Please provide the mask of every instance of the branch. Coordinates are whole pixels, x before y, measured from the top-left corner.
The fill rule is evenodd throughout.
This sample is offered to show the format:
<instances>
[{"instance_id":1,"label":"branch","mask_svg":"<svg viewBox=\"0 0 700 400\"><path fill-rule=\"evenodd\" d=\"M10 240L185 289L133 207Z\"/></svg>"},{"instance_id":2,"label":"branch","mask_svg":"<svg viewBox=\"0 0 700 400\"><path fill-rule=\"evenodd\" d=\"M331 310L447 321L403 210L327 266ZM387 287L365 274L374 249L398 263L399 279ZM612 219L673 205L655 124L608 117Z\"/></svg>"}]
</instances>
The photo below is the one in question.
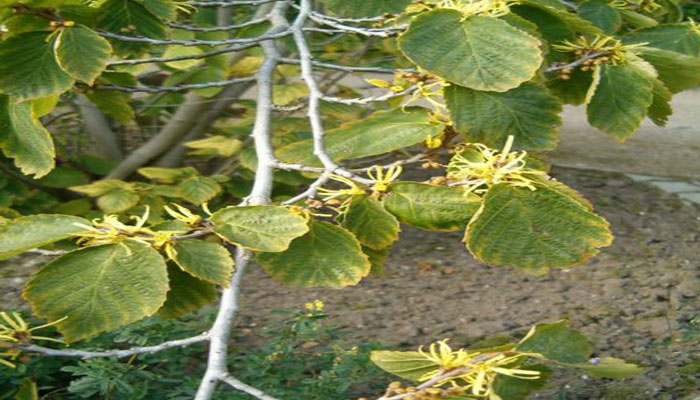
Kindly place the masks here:
<instances>
[{"instance_id":1,"label":"branch","mask_svg":"<svg viewBox=\"0 0 700 400\"><path fill-rule=\"evenodd\" d=\"M415 72L415 69L394 69L378 67L365 67L347 66L321 62L317 61L312 61L312 65L321 68L343 71L352 72L379 73L393 74L398 71L409 72ZM300 65L302 60L290 58L282 58L278 61L285 64Z\"/></svg>"},{"instance_id":2,"label":"branch","mask_svg":"<svg viewBox=\"0 0 700 400\"><path fill-rule=\"evenodd\" d=\"M151 86L131 86L107 85L102 85L98 88L105 89L115 90L129 93L154 93L187 91L187 90L229 86L241 83L251 82L256 79L252 77L247 77L243 78L236 78L224 81L210 82L198 84L185 84L170 86L153 87Z\"/></svg>"},{"instance_id":3,"label":"branch","mask_svg":"<svg viewBox=\"0 0 700 400\"><path fill-rule=\"evenodd\" d=\"M260 400L280 400L267 394L256 388L250 386L240 381L229 374L226 374L219 378L223 382L242 392L246 393Z\"/></svg>"},{"instance_id":4,"label":"branch","mask_svg":"<svg viewBox=\"0 0 700 400\"><path fill-rule=\"evenodd\" d=\"M342 31L356 33L365 36L391 37L396 35L405 29L405 26L394 28L385 28L381 29L373 28L366 28L347 25L327 18L320 14L315 14L309 13L307 17L317 23L335 28ZM303 9L303 5L299 7L299 10Z\"/></svg>"},{"instance_id":5,"label":"branch","mask_svg":"<svg viewBox=\"0 0 700 400\"><path fill-rule=\"evenodd\" d=\"M235 1L192 1L185 4L190 5L201 7L229 7L233 6L254 5L260 5L282 1L283 0L239 0Z\"/></svg>"},{"instance_id":6,"label":"branch","mask_svg":"<svg viewBox=\"0 0 700 400\"><path fill-rule=\"evenodd\" d=\"M218 26L208 27L203 27L194 25L182 24L174 22L168 21L165 22L169 27L185 30L200 32L206 32L225 31L234 30L242 28L259 24L263 22L267 21L267 18L256 18L249 21L243 23L231 25Z\"/></svg>"},{"instance_id":7,"label":"branch","mask_svg":"<svg viewBox=\"0 0 700 400\"><path fill-rule=\"evenodd\" d=\"M552 72L569 68L573 68L577 67L581 65L586 61L608 54L608 52L596 52L590 53L585 55L581 58L567 64L556 63L549 67L544 70L546 72Z\"/></svg>"},{"instance_id":8,"label":"branch","mask_svg":"<svg viewBox=\"0 0 700 400\"><path fill-rule=\"evenodd\" d=\"M311 14L317 17L326 19L341 23L355 23L376 22L380 22L385 21L385 18L382 16L362 18L346 18L327 15L314 11L312 11Z\"/></svg>"},{"instance_id":9,"label":"branch","mask_svg":"<svg viewBox=\"0 0 700 400\"><path fill-rule=\"evenodd\" d=\"M127 59L111 61L107 64L108 66L123 65L134 65L148 63L166 62L186 60L203 59L217 55L230 53L239 51L258 46L261 42L255 42L241 45L228 47L221 49L214 50L195 55L164 57L157 57L134 59ZM266 40L272 40L271 38Z\"/></svg>"},{"instance_id":10,"label":"branch","mask_svg":"<svg viewBox=\"0 0 700 400\"><path fill-rule=\"evenodd\" d=\"M254 185L250 195L243 204L255 205L266 204L271 196L274 174L274 168L270 165L274 159L274 155L270 141L270 121L273 103L272 98L272 76L276 67L279 54L274 42L264 42L263 47L265 54L265 60L257 74L258 88L258 93L256 117L253 133L258 161ZM228 373L226 363L228 352L228 343L232 323L239 307L238 301L242 276L252 257L252 252L239 247L236 251L236 271L228 288L223 291L219 311L210 333L211 337L207 368L194 400L212 400L218 381L227 378ZM271 31L288 29L288 22L284 16L289 6L289 1L276 4L271 13L270 20L272 24Z\"/></svg>"},{"instance_id":11,"label":"branch","mask_svg":"<svg viewBox=\"0 0 700 400\"><path fill-rule=\"evenodd\" d=\"M210 104L205 114L201 117L196 125L185 135L180 139L179 143L169 150L154 163L157 166L174 168L179 164L188 150L184 143L197 139L203 135L211 125L232 103L238 99L253 86L253 81L231 86L220 92L215 98L212 104Z\"/></svg>"},{"instance_id":12,"label":"branch","mask_svg":"<svg viewBox=\"0 0 700 400\"><path fill-rule=\"evenodd\" d=\"M330 179L330 174L324 173L315 181L311 184L307 190L296 196L283 202L282 201L282 205L291 205L298 202L306 199L315 197L317 192L320 187L327 183Z\"/></svg>"},{"instance_id":13,"label":"branch","mask_svg":"<svg viewBox=\"0 0 700 400\"><path fill-rule=\"evenodd\" d=\"M169 45L192 46L220 46L234 44L257 44L262 42L279 38L289 35L289 31L278 32L264 35L252 38L233 38L221 40L180 39L157 39L141 36L130 36L104 31L98 31L100 35L105 37L122 41L147 43L153 45Z\"/></svg>"},{"instance_id":14,"label":"branch","mask_svg":"<svg viewBox=\"0 0 700 400\"><path fill-rule=\"evenodd\" d=\"M417 89L415 86L413 86L405 90L397 93L391 92L382 95L363 98L343 98L331 96L322 95L321 97L324 101L344 104L349 105L365 105L369 104L373 102L381 102L389 100L393 98L404 96L410 94Z\"/></svg>"},{"instance_id":15,"label":"branch","mask_svg":"<svg viewBox=\"0 0 700 400\"><path fill-rule=\"evenodd\" d=\"M312 5L310 0L301 0L301 5L298 7L299 11L297 18L292 27L293 37L299 53L302 77L310 92L309 96L308 117L312 128L314 151L314 155L320 160L324 167L325 172L338 174L367 184L368 180L358 177L350 172L343 169L334 162L327 153L325 147L325 131L322 120L320 108L320 103L323 95L313 75L312 55L309 47L304 35L303 29L305 24L308 20L312 9Z\"/></svg>"},{"instance_id":16,"label":"branch","mask_svg":"<svg viewBox=\"0 0 700 400\"><path fill-rule=\"evenodd\" d=\"M114 131L112 130L106 117L85 95L78 94L76 102L86 130L93 138L98 145L103 155L112 160L120 160L124 158L118 138Z\"/></svg>"},{"instance_id":17,"label":"branch","mask_svg":"<svg viewBox=\"0 0 700 400\"><path fill-rule=\"evenodd\" d=\"M465 367L461 367L446 372L431 379L416 387L418 389L424 389L429 388L443 380L456 376L460 375L470 370L470 368ZM385 395L377 400L398 400L406 398L414 395L416 393L407 393L388 397Z\"/></svg>"},{"instance_id":18,"label":"branch","mask_svg":"<svg viewBox=\"0 0 700 400\"><path fill-rule=\"evenodd\" d=\"M24 346L20 347L21 350L50 356L71 357L79 357L85 359L107 357L114 357L121 358L139 354L151 354L172 348L188 346L197 343L203 342L209 340L209 333L203 333L193 337L165 342L157 345L144 347L137 347L121 350L95 351L71 350L57 350L34 345Z\"/></svg>"},{"instance_id":19,"label":"branch","mask_svg":"<svg viewBox=\"0 0 700 400\"><path fill-rule=\"evenodd\" d=\"M209 333L210 337L210 344L207 368L194 400L211 400L217 383L227 372L226 360L228 353L228 342L230 335L230 330L239 307L240 286L243 275L252 258L252 252L241 248L236 248L236 269L228 288L224 289L220 302L219 310L215 321Z\"/></svg>"}]
</instances>

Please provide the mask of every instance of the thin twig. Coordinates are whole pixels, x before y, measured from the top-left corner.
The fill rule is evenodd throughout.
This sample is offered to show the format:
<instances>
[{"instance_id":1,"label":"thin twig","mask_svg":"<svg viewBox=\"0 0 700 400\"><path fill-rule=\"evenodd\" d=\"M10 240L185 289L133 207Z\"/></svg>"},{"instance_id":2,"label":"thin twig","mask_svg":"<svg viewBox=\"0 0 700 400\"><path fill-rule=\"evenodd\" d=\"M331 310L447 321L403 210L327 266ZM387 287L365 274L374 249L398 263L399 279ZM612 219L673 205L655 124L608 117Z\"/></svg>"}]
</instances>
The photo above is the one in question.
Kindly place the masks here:
<instances>
[{"instance_id":1,"label":"thin twig","mask_svg":"<svg viewBox=\"0 0 700 400\"><path fill-rule=\"evenodd\" d=\"M574 61L570 63L564 64L556 63L550 66L543 71L547 72L552 72L569 68L573 68L577 67L581 65L585 62L592 59L608 54L607 52L596 52L590 53L585 55L581 58Z\"/></svg>"},{"instance_id":2,"label":"thin twig","mask_svg":"<svg viewBox=\"0 0 700 400\"><path fill-rule=\"evenodd\" d=\"M191 1L186 4L201 7L227 7L238 6L251 5L256 6L280 1L282 0L237 0L233 1Z\"/></svg>"},{"instance_id":3,"label":"thin twig","mask_svg":"<svg viewBox=\"0 0 700 400\"><path fill-rule=\"evenodd\" d=\"M328 154L325 147L325 131L322 120L320 108L321 102L323 95L313 74L312 54L304 35L303 28L308 19L311 12L312 5L310 0L301 0L298 17L292 27L293 37L298 50L301 68L301 74L304 81L309 90L308 117L312 128L313 140L314 154L321 162L326 172L332 173L347 177L362 183L372 183L366 179L358 177L352 173L343 169L332 160Z\"/></svg>"},{"instance_id":4,"label":"thin twig","mask_svg":"<svg viewBox=\"0 0 700 400\"><path fill-rule=\"evenodd\" d=\"M431 379L416 387L418 389L424 389L429 388L443 380L453 377L461 375L470 370L470 368L466 367L461 367L446 372ZM406 398L414 395L414 393L406 393L389 397L383 396L377 400L398 400Z\"/></svg>"},{"instance_id":5,"label":"thin twig","mask_svg":"<svg viewBox=\"0 0 700 400\"><path fill-rule=\"evenodd\" d=\"M267 21L267 16L263 18L258 18L245 22L239 24L220 26L205 27L193 25L184 24L168 21L165 22L168 26L179 29L198 32L207 32L226 31L239 29L259 24L263 22Z\"/></svg>"},{"instance_id":6,"label":"thin twig","mask_svg":"<svg viewBox=\"0 0 700 400\"><path fill-rule=\"evenodd\" d=\"M223 87L247 82L251 82L256 79L253 77L246 77L244 78L237 78L221 81L212 82L197 84L185 84L170 86L133 86L107 85L98 86L99 88L119 91L129 93L152 93L175 92L188 91L188 90L218 87Z\"/></svg>"},{"instance_id":7,"label":"thin twig","mask_svg":"<svg viewBox=\"0 0 700 400\"><path fill-rule=\"evenodd\" d=\"M203 333L193 337L165 342L154 346L138 347L120 350L94 351L72 350L57 350L34 345L23 346L19 349L29 352L37 353L49 356L72 357L79 357L84 359L110 357L114 357L121 358L139 354L151 354L165 350L174 348L187 346L209 340L209 333Z\"/></svg>"},{"instance_id":8,"label":"thin twig","mask_svg":"<svg viewBox=\"0 0 700 400\"><path fill-rule=\"evenodd\" d=\"M273 397L254 387L248 385L242 382L229 374L226 374L219 378L223 382L240 391L248 394L260 400L280 400L274 397Z\"/></svg>"},{"instance_id":9,"label":"thin twig","mask_svg":"<svg viewBox=\"0 0 700 400\"><path fill-rule=\"evenodd\" d=\"M104 31L97 32L102 36L121 41L146 43L154 45L168 45L191 46L220 46L236 44L257 44L266 41L283 37L288 36L291 32L281 32L273 33L251 38L233 38L221 40L182 39L158 39L142 36L130 36Z\"/></svg>"},{"instance_id":10,"label":"thin twig","mask_svg":"<svg viewBox=\"0 0 700 400\"><path fill-rule=\"evenodd\" d=\"M311 184L307 190L296 196L283 202L282 201L282 205L291 205L296 203L300 201L315 197L317 192L320 187L327 183L330 179L330 174L324 173L315 181Z\"/></svg>"},{"instance_id":11,"label":"thin twig","mask_svg":"<svg viewBox=\"0 0 700 400\"><path fill-rule=\"evenodd\" d=\"M321 62L317 61L312 61L312 65L316 67L335 70L351 72L380 73L393 74L398 71L405 72L415 72L415 69L394 69L378 67L367 67L347 66ZM300 65L302 60L290 58L281 58L279 61L286 64Z\"/></svg>"}]
</instances>

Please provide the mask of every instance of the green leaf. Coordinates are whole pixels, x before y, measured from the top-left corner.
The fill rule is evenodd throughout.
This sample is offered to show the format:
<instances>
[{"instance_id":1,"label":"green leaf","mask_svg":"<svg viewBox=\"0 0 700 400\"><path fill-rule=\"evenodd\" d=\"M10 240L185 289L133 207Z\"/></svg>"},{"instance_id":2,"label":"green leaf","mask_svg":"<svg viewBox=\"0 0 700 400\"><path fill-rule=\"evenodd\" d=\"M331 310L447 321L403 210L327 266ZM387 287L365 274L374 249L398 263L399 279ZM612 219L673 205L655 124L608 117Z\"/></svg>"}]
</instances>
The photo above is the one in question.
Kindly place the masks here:
<instances>
[{"instance_id":1,"label":"green leaf","mask_svg":"<svg viewBox=\"0 0 700 400\"><path fill-rule=\"evenodd\" d=\"M465 196L464 192L459 189L440 186L435 186L414 182L398 182L390 185L387 196L383 200L385 208L395 216L402 223L427 230L440 231L452 231L465 228L468 222L480 207L482 199L474 195Z\"/></svg>"},{"instance_id":2,"label":"green leaf","mask_svg":"<svg viewBox=\"0 0 700 400\"><path fill-rule=\"evenodd\" d=\"M399 223L393 215L385 210L382 202L371 196L365 195L352 196L347 212L343 216L342 225L356 236L361 244L372 249L379 250L387 247L397 241L399 237L400 227Z\"/></svg>"},{"instance_id":3,"label":"green leaf","mask_svg":"<svg viewBox=\"0 0 700 400\"><path fill-rule=\"evenodd\" d=\"M193 46L181 46L175 45L173 46L169 46L163 54L163 57L167 58L185 56L196 56L205 52L201 49ZM181 70L187 70L203 63L203 59L188 59L184 60L174 61L164 63L169 67Z\"/></svg>"},{"instance_id":4,"label":"green leaf","mask_svg":"<svg viewBox=\"0 0 700 400\"><path fill-rule=\"evenodd\" d=\"M125 34L122 29L132 30L131 34L144 36L154 38L160 38L165 37L166 31L164 24L139 2L132 0L108 0L101 6L99 14L102 18L98 22L98 26L103 29L116 33Z\"/></svg>"},{"instance_id":5,"label":"green leaf","mask_svg":"<svg viewBox=\"0 0 700 400\"><path fill-rule=\"evenodd\" d=\"M451 85L445 89L446 102L457 129L466 141L482 143L493 148L502 148L509 136L514 136L516 149L541 151L555 149L558 135L557 127L561 124L560 112L563 108L555 97L550 94L546 88L537 85L526 83L514 89L503 92L490 92L478 91L455 85Z\"/></svg>"},{"instance_id":6,"label":"green leaf","mask_svg":"<svg viewBox=\"0 0 700 400\"><path fill-rule=\"evenodd\" d=\"M90 88L85 94L88 99L97 106L98 109L123 123L128 123L134 119L134 111L130 104L130 99L129 94L112 90Z\"/></svg>"},{"instance_id":7,"label":"green leaf","mask_svg":"<svg viewBox=\"0 0 700 400\"><path fill-rule=\"evenodd\" d=\"M60 98L60 95L55 94L38 98L32 100L32 113L36 118L40 118L44 116L49 114L56 106Z\"/></svg>"},{"instance_id":8,"label":"green leaf","mask_svg":"<svg viewBox=\"0 0 700 400\"><path fill-rule=\"evenodd\" d=\"M256 258L258 262L267 272L273 278L289 286L302 288L317 287L341 288L359 283L361 279L370 273L371 265L366 255L362 252L359 242L351 233L340 227L327 222L313 220L309 225L308 233L294 240L286 251L279 253L259 253Z\"/></svg>"},{"instance_id":9,"label":"green leaf","mask_svg":"<svg viewBox=\"0 0 700 400\"><path fill-rule=\"evenodd\" d=\"M166 36L166 28L164 24L145 7L140 3L134 0L107 0L100 8L98 13L99 17L97 25L100 29L126 36L143 36L153 38L162 38ZM149 48L149 45L145 43L114 40L112 42L115 53L121 55L138 54Z\"/></svg>"},{"instance_id":10,"label":"green leaf","mask_svg":"<svg viewBox=\"0 0 700 400\"><path fill-rule=\"evenodd\" d=\"M92 337L102 332L113 330L152 315L159 310L165 301L168 288L168 281L166 263L156 250L143 244L127 240L119 244L112 244L81 249L59 257L47 265L31 278L23 293L23 297L31 303L33 312L38 316L52 322L66 317L68 318L56 325L68 343Z\"/></svg>"},{"instance_id":11,"label":"green leaf","mask_svg":"<svg viewBox=\"0 0 700 400\"><path fill-rule=\"evenodd\" d=\"M44 177L38 180L38 183L45 186L55 188L67 188L73 186L84 184L90 180L89 176L80 170L67 167L57 167Z\"/></svg>"},{"instance_id":12,"label":"green leaf","mask_svg":"<svg viewBox=\"0 0 700 400\"><path fill-rule=\"evenodd\" d=\"M221 245L200 240L191 240L186 240L176 241L172 246L175 255L174 260L184 271L202 280L225 287L228 287L230 279L233 273L234 263L230 256L228 251Z\"/></svg>"},{"instance_id":13,"label":"green leaf","mask_svg":"<svg viewBox=\"0 0 700 400\"><path fill-rule=\"evenodd\" d=\"M150 12L159 18L169 20L173 20L177 19L179 3L173 0L143 0L142 3Z\"/></svg>"},{"instance_id":14,"label":"green leaf","mask_svg":"<svg viewBox=\"0 0 700 400\"><path fill-rule=\"evenodd\" d=\"M323 0L323 2L328 4L329 10L336 14L346 17L353 18L373 17L381 15L385 13L390 13L394 14L403 12L410 3L411 5L411 0Z\"/></svg>"},{"instance_id":15,"label":"green leaf","mask_svg":"<svg viewBox=\"0 0 700 400\"><path fill-rule=\"evenodd\" d=\"M520 4L515 4L510 7L512 14L516 15L525 20L530 22L535 25L538 33L534 35L541 38L550 43L555 43L565 39L571 39L575 37L575 33L571 30L567 24L551 13L543 10L539 8ZM569 14L564 11L564 15Z\"/></svg>"},{"instance_id":16,"label":"green leaf","mask_svg":"<svg viewBox=\"0 0 700 400\"><path fill-rule=\"evenodd\" d=\"M385 273L385 264L388 257L391 251L391 246L376 250L362 245L362 251L368 258L371 264L371 273L376 275L383 276Z\"/></svg>"},{"instance_id":17,"label":"green leaf","mask_svg":"<svg viewBox=\"0 0 700 400\"><path fill-rule=\"evenodd\" d=\"M309 92L308 86L302 82L294 82L282 85L275 85L273 89L273 96L275 105L286 106L304 97L308 96Z\"/></svg>"},{"instance_id":18,"label":"green leaf","mask_svg":"<svg viewBox=\"0 0 700 400\"><path fill-rule=\"evenodd\" d=\"M76 223L89 225L88 221L78 217L63 215L55 215L38 214L0 222L0 260L30 249L37 248L71 237L78 233L85 231L85 229L75 225Z\"/></svg>"},{"instance_id":19,"label":"green leaf","mask_svg":"<svg viewBox=\"0 0 700 400\"><path fill-rule=\"evenodd\" d=\"M277 206L236 206L222 209L212 215L211 220L215 225L214 230L220 237L232 243L252 250L266 252L280 252L286 250L293 240L307 233L309 229L305 218L286 208Z\"/></svg>"},{"instance_id":20,"label":"green leaf","mask_svg":"<svg viewBox=\"0 0 700 400\"><path fill-rule=\"evenodd\" d=\"M639 56L653 65L658 73L658 77L667 87L673 94L696 86L700 84L700 57L694 57L671 51L646 47L637 50Z\"/></svg>"},{"instance_id":21,"label":"green leaf","mask_svg":"<svg viewBox=\"0 0 700 400\"><path fill-rule=\"evenodd\" d=\"M215 156L226 157L231 157L242 150L243 144L239 139L231 138L220 135L216 135L201 139L184 143L184 146L194 150L187 153L193 155Z\"/></svg>"},{"instance_id":22,"label":"green leaf","mask_svg":"<svg viewBox=\"0 0 700 400\"><path fill-rule=\"evenodd\" d=\"M516 87L533 78L543 60L539 40L499 19L481 16L473 16L466 19L457 10L439 9L422 14L414 19L409 28L399 39L399 47L410 60L423 69L447 80L472 89L503 92Z\"/></svg>"},{"instance_id":23,"label":"green leaf","mask_svg":"<svg viewBox=\"0 0 700 400\"><path fill-rule=\"evenodd\" d=\"M130 209L138 204L140 197L137 193L131 190L127 190L119 189L120 190L115 190L98 197L97 204L100 209L106 213L118 213Z\"/></svg>"},{"instance_id":24,"label":"green leaf","mask_svg":"<svg viewBox=\"0 0 700 400\"><path fill-rule=\"evenodd\" d=\"M215 301L218 293L214 285L196 278L177 267L178 266L168 265L168 277L170 289L167 294L166 300L158 314L167 318L175 318L197 310Z\"/></svg>"},{"instance_id":25,"label":"green leaf","mask_svg":"<svg viewBox=\"0 0 700 400\"><path fill-rule=\"evenodd\" d=\"M616 9L612 7L606 2L602 0L588 0L578 5L578 12L581 17L591 22L606 33L611 34L615 33L621 26L622 22L622 18L620 14Z\"/></svg>"},{"instance_id":26,"label":"green leaf","mask_svg":"<svg viewBox=\"0 0 700 400\"><path fill-rule=\"evenodd\" d=\"M639 29L630 32L621 37L624 44L642 43L646 43L645 46L676 52L695 57L700 56L700 34L694 31L690 25L685 23L679 24L665 24L654 27Z\"/></svg>"},{"instance_id":27,"label":"green leaf","mask_svg":"<svg viewBox=\"0 0 700 400\"><path fill-rule=\"evenodd\" d=\"M74 27L62 28L56 39L54 47L57 61L60 67L74 78L92 85L106 67L112 51L110 43L105 39L98 35L90 29L83 26L76 26Z\"/></svg>"},{"instance_id":28,"label":"green leaf","mask_svg":"<svg viewBox=\"0 0 700 400\"><path fill-rule=\"evenodd\" d=\"M15 103L12 98L0 94L0 148L6 157L14 159L14 164L26 175L33 175L37 178L47 175L55 166L55 153L54 144L50 134L42 125L32 110L32 101Z\"/></svg>"},{"instance_id":29,"label":"green leaf","mask_svg":"<svg viewBox=\"0 0 700 400\"><path fill-rule=\"evenodd\" d=\"M562 365L583 370L591 377L602 378L623 379L633 377L643 372L645 369L634 364L628 363L623 360L615 358L603 358L591 363L562 363Z\"/></svg>"},{"instance_id":30,"label":"green leaf","mask_svg":"<svg viewBox=\"0 0 700 400\"><path fill-rule=\"evenodd\" d=\"M326 135L326 151L335 162L339 161L382 154L417 144L426 140L428 136L436 136L442 131L443 127L431 123L428 110L415 107L410 107L405 110L397 109L389 111L380 111L370 115L359 121L343 125L336 129L328 131ZM276 153L279 159L286 162L317 166L321 164L313 154L313 140L304 140L281 147Z\"/></svg>"},{"instance_id":31,"label":"green leaf","mask_svg":"<svg viewBox=\"0 0 700 400\"><path fill-rule=\"evenodd\" d=\"M206 58L204 66L195 71L189 79L188 82L194 84L200 84L223 81L227 79L228 67L226 55L223 54ZM199 95L205 97L212 97L219 93L224 88L220 86L218 87L213 87L196 89L192 90Z\"/></svg>"},{"instance_id":32,"label":"green leaf","mask_svg":"<svg viewBox=\"0 0 700 400\"><path fill-rule=\"evenodd\" d=\"M637 12L630 10L624 9L618 10L624 21L635 27L640 28L645 28L657 26L658 22L653 18Z\"/></svg>"},{"instance_id":33,"label":"green leaf","mask_svg":"<svg viewBox=\"0 0 700 400\"><path fill-rule=\"evenodd\" d=\"M657 79L652 79L653 87L653 100L648 110L648 116L654 124L661 127L665 126L673 112L673 110L670 103L672 98L672 94L661 81Z\"/></svg>"},{"instance_id":34,"label":"green leaf","mask_svg":"<svg viewBox=\"0 0 700 400\"><path fill-rule=\"evenodd\" d=\"M56 60L53 47L53 40L48 40L48 33L39 31L20 34L0 43L0 89L5 94L13 98L13 101L21 101L61 93L69 89L75 81L71 76L61 69Z\"/></svg>"},{"instance_id":35,"label":"green leaf","mask_svg":"<svg viewBox=\"0 0 700 400\"><path fill-rule=\"evenodd\" d=\"M530 394L535 391L542 388L547 381L547 377L551 371L548 367L538 364L528 364L518 367L525 370L539 371L541 374L538 379L521 379L504 375L497 375L494 379L491 387L492 392L488 400L527 400Z\"/></svg>"},{"instance_id":36,"label":"green leaf","mask_svg":"<svg viewBox=\"0 0 700 400\"><path fill-rule=\"evenodd\" d=\"M220 193L222 188L215 180L209 177L194 176L186 179L178 185L183 198L192 204L199 205L210 200Z\"/></svg>"},{"instance_id":37,"label":"green leaf","mask_svg":"<svg viewBox=\"0 0 700 400\"><path fill-rule=\"evenodd\" d=\"M490 188L485 196L482 206L467 227L465 241L470 252L477 258L491 265L509 265L520 269L527 273L540 274L546 273L550 267L566 268L581 263L599 252L598 248L610 245L613 239L607 221L594 213L569 193L563 193L561 188L538 184L536 190L513 187L506 184L499 184Z\"/></svg>"},{"instance_id":38,"label":"green leaf","mask_svg":"<svg viewBox=\"0 0 700 400\"><path fill-rule=\"evenodd\" d=\"M21 380L21 384L18 391L14 395L12 399L15 400L39 400L38 388L36 383L32 380L28 378L24 378Z\"/></svg>"},{"instance_id":39,"label":"green leaf","mask_svg":"<svg viewBox=\"0 0 700 400\"><path fill-rule=\"evenodd\" d=\"M558 97L564 104L580 105L585 103L587 94L593 83L593 73L589 71L583 71L579 68L572 70L569 80L557 79L553 79L547 82L547 84L552 94Z\"/></svg>"},{"instance_id":40,"label":"green leaf","mask_svg":"<svg viewBox=\"0 0 700 400\"><path fill-rule=\"evenodd\" d=\"M422 355L418 352L379 351L372 351L370 358L373 363L383 370L404 379L411 381L417 381L426 374L439 368L439 366Z\"/></svg>"},{"instance_id":41,"label":"green leaf","mask_svg":"<svg viewBox=\"0 0 700 400\"><path fill-rule=\"evenodd\" d=\"M535 353L540 355L547 360L566 363L579 363L588 361L591 355L591 348L589 343L585 336L578 331L570 329L566 320L550 324L544 323L533 326L529 332L514 349L519 352Z\"/></svg>"},{"instance_id":42,"label":"green leaf","mask_svg":"<svg viewBox=\"0 0 700 400\"><path fill-rule=\"evenodd\" d=\"M85 194L91 197L97 197L116 190L133 190L133 186L129 183L120 180L112 179L105 179L85 185L70 187L71 190L76 192Z\"/></svg>"},{"instance_id":43,"label":"green leaf","mask_svg":"<svg viewBox=\"0 0 700 400\"><path fill-rule=\"evenodd\" d=\"M150 167L147 167L136 170L139 174L147 178L159 181L163 183L175 183L188 178L198 176L198 171L192 167L174 168Z\"/></svg>"},{"instance_id":44,"label":"green leaf","mask_svg":"<svg viewBox=\"0 0 700 400\"><path fill-rule=\"evenodd\" d=\"M570 31L590 35L599 35L604 34L602 30L590 22L576 14L567 11L566 7L555 7L551 2L539 0L523 0L518 3L528 6L536 8L554 17L563 23Z\"/></svg>"},{"instance_id":45,"label":"green leaf","mask_svg":"<svg viewBox=\"0 0 700 400\"><path fill-rule=\"evenodd\" d=\"M635 69L623 66L603 66L596 70L600 77L599 83L590 89L594 91L587 107L588 122L593 126L622 142L629 138L640 125L653 101L653 85L651 79Z\"/></svg>"}]
</instances>

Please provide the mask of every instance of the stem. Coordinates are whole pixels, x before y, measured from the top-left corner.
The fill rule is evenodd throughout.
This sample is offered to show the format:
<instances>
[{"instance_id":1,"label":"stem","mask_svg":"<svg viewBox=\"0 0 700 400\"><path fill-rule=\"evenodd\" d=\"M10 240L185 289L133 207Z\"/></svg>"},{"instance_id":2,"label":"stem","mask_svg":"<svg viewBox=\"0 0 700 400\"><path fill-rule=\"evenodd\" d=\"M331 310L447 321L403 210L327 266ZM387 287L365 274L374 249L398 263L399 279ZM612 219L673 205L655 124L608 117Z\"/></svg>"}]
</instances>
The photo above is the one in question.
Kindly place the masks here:
<instances>
[{"instance_id":1,"label":"stem","mask_svg":"<svg viewBox=\"0 0 700 400\"><path fill-rule=\"evenodd\" d=\"M114 357L121 358L141 354L152 354L161 351L177 347L182 347L206 341L210 338L208 332L203 334L189 338L170 341L151 346L143 347L137 347L121 350L112 350L96 352L92 351L72 350L57 350L34 345L20 347L20 349L30 352L51 356L70 357L79 357L84 359L108 357Z\"/></svg>"},{"instance_id":2,"label":"stem","mask_svg":"<svg viewBox=\"0 0 700 400\"><path fill-rule=\"evenodd\" d=\"M273 109L272 92L272 75L276 69L279 53L274 43L267 42L262 45L265 53L265 60L257 75L258 89L258 99L255 124L253 133L258 161L254 186L250 195L244 203L255 205L265 204L269 202L272 190L274 173L273 163L275 158L270 140L270 121ZM231 326L239 306L238 301L242 276L253 255L251 251L238 247L236 251L236 270L229 287L223 291L219 312L210 333L211 340L206 371L196 395L195 400L211 400L218 382L226 379L231 382L226 363L228 352L228 344ZM275 5L271 13L270 19L272 26L268 32L272 32L287 29L288 23L285 17L285 13L289 6L289 2L282 2Z\"/></svg>"}]
</instances>

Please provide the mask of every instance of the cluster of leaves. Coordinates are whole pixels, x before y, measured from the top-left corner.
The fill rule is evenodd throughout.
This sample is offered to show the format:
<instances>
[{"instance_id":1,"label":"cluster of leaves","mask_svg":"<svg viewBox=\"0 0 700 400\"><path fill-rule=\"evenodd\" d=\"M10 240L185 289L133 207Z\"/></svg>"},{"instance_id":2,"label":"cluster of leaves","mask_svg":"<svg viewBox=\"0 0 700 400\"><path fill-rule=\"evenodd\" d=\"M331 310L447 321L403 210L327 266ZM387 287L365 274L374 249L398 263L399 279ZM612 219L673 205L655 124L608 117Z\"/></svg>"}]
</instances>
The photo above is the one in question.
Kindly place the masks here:
<instances>
[{"instance_id":1,"label":"cluster of leaves","mask_svg":"<svg viewBox=\"0 0 700 400\"><path fill-rule=\"evenodd\" d=\"M520 342L491 348L467 349L452 350L446 341L431 345L430 352L426 353L421 349L417 352L373 351L371 360L384 370L410 382L428 383L418 387L393 384L387 389L386 398L396 395L409 394L418 399L465 398L487 398L491 400L525 400L534 391L543 387L551 370L546 364L580 370L590 377L623 378L634 376L643 370L639 367L615 358L591 358L592 350L586 338L580 332L570 329L564 320L556 323L535 325Z\"/></svg>"},{"instance_id":2,"label":"cluster of leaves","mask_svg":"<svg viewBox=\"0 0 700 400\"><path fill-rule=\"evenodd\" d=\"M261 389L283 398L302 398L312 400L344 400L349 395L360 396L381 390L380 385L389 377L369 361L370 352L379 348L374 344L347 340L353 333L323 321L327 316L322 310L275 311L279 319L275 318L257 335L244 334L237 338L247 344L236 350L230 361L237 375L247 381L255 382ZM68 358L33 358L24 362L16 369L0 368L0 399L31 399L30 393L37 392L47 399L113 398L118 399L191 399L196 389L206 351L200 345L120 361L114 358L83 360ZM115 342L127 346L152 344L198 333L212 322L214 314L212 309L206 309L190 316L174 320L154 317L108 334L104 334L80 344L79 349L94 350L113 347ZM246 395L220 392L216 399L247 399Z\"/></svg>"}]
</instances>

